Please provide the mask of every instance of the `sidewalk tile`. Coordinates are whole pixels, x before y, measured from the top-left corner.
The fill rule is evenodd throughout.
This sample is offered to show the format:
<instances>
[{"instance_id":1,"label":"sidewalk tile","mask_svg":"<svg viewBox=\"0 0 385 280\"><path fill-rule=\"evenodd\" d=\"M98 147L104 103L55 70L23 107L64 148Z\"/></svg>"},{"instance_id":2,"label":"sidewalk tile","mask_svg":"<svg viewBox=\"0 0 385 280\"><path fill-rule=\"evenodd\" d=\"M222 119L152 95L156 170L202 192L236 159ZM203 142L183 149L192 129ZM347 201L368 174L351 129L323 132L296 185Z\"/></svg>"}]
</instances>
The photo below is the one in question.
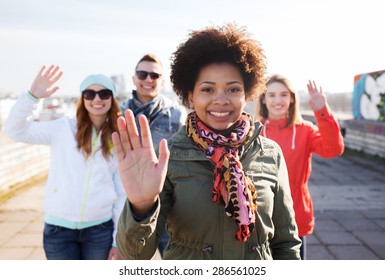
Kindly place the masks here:
<instances>
[{"instance_id":1,"label":"sidewalk tile","mask_svg":"<svg viewBox=\"0 0 385 280\"><path fill-rule=\"evenodd\" d=\"M359 239L368 244L385 245L385 236L384 231L379 232L377 231L358 231L353 233L356 235Z\"/></svg>"},{"instance_id":2,"label":"sidewalk tile","mask_svg":"<svg viewBox=\"0 0 385 280\"><path fill-rule=\"evenodd\" d=\"M33 252L33 248L23 248L5 247L0 247L0 260L24 260Z\"/></svg>"},{"instance_id":3,"label":"sidewalk tile","mask_svg":"<svg viewBox=\"0 0 385 280\"><path fill-rule=\"evenodd\" d=\"M374 254L367 248L361 245L343 246L338 245L334 245L328 247L331 252L336 255L337 259L344 260L377 260L380 258Z\"/></svg>"},{"instance_id":4,"label":"sidewalk tile","mask_svg":"<svg viewBox=\"0 0 385 280\"><path fill-rule=\"evenodd\" d=\"M364 219L360 218L361 219L347 220L339 220L343 227L349 231L363 231L361 230L370 231L383 231L383 229L375 223L372 221L368 219Z\"/></svg>"},{"instance_id":5,"label":"sidewalk tile","mask_svg":"<svg viewBox=\"0 0 385 280\"><path fill-rule=\"evenodd\" d=\"M346 232L326 231L316 232L316 236L320 239L323 244L328 245L359 245L361 242L354 236L350 233Z\"/></svg>"},{"instance_id":6,"label":"sidewalk tile","mask_svg":"<svg viewBox=\"0 0 385 280\"><path fill-rule=\"evenodd\" d=\"M307 254L306 258L309 260L334 260L335 258L334 256L330 254L331 253L327 251L325 246L319 245L312 245L308 244L307 249Z\"/></svg>"},{"instance_id":7,"label":"sidewalk tile","mask_svg":"<svg viewBox=\"0 0 385 280\"><path fill-rule=\"evenodd\" d=\"M42 247L43 239L43 238L42 234L32 233L20 233L14 236L3 245L5 247L14 247L18 248L27 247Z\"/></svg>"},{"instance_id":8,"label":"sidewalk tile","mask_svg":"<svg viewBox=\"0 0 385 280\"><path fill-rule=\"evenodd\" d=\"M0 245L2 245L6 243L8 241L14 236L23 230L26 226L26 225L27 224L18 222L19 223L0 223Z\"/></svg>"},{"instance_id":9,"label":"sidewalk tile","mask_svg":"<svg viewBox=\"0 0 385 280\"><path fill-rule=\"evenodd\" d=\"M32 252L26 259L31 260L46 260L46 258L45 253L43 248L34 248Z\"/></svg>"}]
</instances>

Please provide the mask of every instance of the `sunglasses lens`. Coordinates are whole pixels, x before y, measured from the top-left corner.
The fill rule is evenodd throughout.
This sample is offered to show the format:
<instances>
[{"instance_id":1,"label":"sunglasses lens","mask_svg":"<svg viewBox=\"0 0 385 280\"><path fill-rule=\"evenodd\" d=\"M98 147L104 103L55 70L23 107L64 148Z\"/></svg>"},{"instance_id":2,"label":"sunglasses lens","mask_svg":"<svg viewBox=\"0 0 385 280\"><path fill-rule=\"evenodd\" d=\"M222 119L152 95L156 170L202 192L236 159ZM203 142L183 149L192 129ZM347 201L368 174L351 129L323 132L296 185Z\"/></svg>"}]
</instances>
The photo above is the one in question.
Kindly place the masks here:
<instances>
[{"instance_id":1,"label":"sunglasses lens","mask_svg":"<svg viewBox=\"0 0 385 280\"><path fill-rule=\"evenodd\" d=\"M109 99L112 95L112 91L108 89L102 89L104 90L100 90L98 93L98 94L100 98L100 99L105 100Z\"/></svg>"},{"instance_id":2,"label":"sunglasses lens","mask_svg":"<svg viewBox=\"0 0 385 280\"><path fill-rule=\"evenodd\" d=\"M82 93L84 99L89 100L93 100L95 98L96 94L96 92L92 90L84 90Z\"/></svg>"},{"instance_id":3,"label":"sunglasses lens","mask_svg":"<svg viewBox=\"0 0 385 280\"><path fill-rule=\"evenodd\" d=\"M149 72L151 79L155 80L159 78L160 75L154 72L151 72L150 74Z\"/></svg>"},{"instance_id":4,"label":"sunglasses lens","mask_svg":"<svg viewBox=\"0 0 385 280\"><path fill-rule=\"evenodd\" d=\"M108 89L104 89L97 92L93 90L87 89L89 90L84 90L82 93L84 99L89 100L94 100L96 96L97 93L99 97L99 98L103 100L107 100L108 99L113 95L112 91Z\"/></svg>"},{"instance_id":5,"label":"sunglasses lens","mask_svg":"<svg viewBox=\"0 0 385 280\"><path fill-rule=\"evenodd\" d=\"M145 80L148 74L148 72L144 71L136 71L136 74L139 80Z\"/></svg>"},{"instance_id":6,"label":"sunglasses lens","mask_svg":"<svg viewBox=\"0 0 385 280\"><path fill-rule=\"evenodd\" d=\"M144 80L146 79L149 74L151 76L149 77L153 80L155 80L159 78L160 76L160 74L154 72L150 72L139 70L141 71L136 71L136 76L137 76L139 80Z\"/></svg>"}]
</instances>

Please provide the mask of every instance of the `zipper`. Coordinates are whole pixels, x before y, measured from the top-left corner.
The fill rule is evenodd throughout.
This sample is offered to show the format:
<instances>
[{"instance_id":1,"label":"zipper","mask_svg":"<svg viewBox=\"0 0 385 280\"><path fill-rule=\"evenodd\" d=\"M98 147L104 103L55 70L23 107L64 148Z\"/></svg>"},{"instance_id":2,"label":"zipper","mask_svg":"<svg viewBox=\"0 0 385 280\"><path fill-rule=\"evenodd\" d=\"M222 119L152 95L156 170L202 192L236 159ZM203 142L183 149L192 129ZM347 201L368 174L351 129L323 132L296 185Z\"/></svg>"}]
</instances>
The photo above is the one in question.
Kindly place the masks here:
<instances>
[{"instance_id":1,"label":"zipper","mask_svg":"<svg viewBox=\"0 0 385 280\"><path fill-rule=\"evenodd\" d=\"M97 142L98 136L96 133L95 129L93 127L93 135L95 132L95 134L92 145L92 152L91 165L88 174L85 191L84 198L82 206L81 214L80 219L80 223L82 222L85 215L86 208L88 196L88 194L90 186L91 177L93 173L94 161L94 157L97 151Z\"/></svg>"}]
</instances>

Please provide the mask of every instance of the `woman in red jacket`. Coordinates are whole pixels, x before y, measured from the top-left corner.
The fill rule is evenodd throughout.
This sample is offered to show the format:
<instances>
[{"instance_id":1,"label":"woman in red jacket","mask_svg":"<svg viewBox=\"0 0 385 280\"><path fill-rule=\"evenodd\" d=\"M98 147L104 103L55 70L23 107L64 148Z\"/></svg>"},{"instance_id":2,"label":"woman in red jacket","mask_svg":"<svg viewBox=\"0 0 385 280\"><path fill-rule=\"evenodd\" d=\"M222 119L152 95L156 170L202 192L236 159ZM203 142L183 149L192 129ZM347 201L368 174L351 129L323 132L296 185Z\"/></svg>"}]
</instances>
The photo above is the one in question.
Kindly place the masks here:
<instances>
[{"instance_id":1,"label":"woman in red jacket","mask_svg":"<svg viewBox=\"0 0 385 280\"><path fill-rule=\"evenodd\" d=\"M312 202L308 187L308 182L311 172L312 153L315 153L322 157L329 158L335 157L341 155L344 150L343 139L337 119L333 115L327 103L326 98L322 91L321 87L318 89L315 83L310 81L307 85L310 97L309 104L315 115L318 126L308 121L302 119L299 110L299 103L298 96L292 87L288 79L280 75L273 75L269 79L266 85L267 89L265 93L260 95L258 105L258 114L264 126L261 133L264 136L273 140L279 144L283 151L287 166L296 219L299 231L299 235L302 239L301 254L302 259L306 259L306 243L305 236L311 234L314 228L314 216Z\"/></svg>"}]
</instances>

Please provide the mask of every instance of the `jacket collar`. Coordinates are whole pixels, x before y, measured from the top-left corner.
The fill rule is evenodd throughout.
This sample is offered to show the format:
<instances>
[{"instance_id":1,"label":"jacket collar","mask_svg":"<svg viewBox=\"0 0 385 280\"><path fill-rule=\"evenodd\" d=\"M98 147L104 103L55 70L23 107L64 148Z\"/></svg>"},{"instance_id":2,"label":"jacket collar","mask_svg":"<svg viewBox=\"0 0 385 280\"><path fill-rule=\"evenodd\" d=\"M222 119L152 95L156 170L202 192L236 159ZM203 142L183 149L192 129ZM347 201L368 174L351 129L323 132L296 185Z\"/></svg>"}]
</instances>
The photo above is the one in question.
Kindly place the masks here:
<instances>
[{"instance_id":1,"label":"jacket collar","mask_svg":"<svg viewBox=\"0 0 385 280\"><path fill-rule=\"evenodd\" d=\"M283 128L286 127L288 119L287 118L283 118L281 119L277 119L279 120L273 119L266 119L264 124L273 127Z\"/></svg>"}]
</instances>

